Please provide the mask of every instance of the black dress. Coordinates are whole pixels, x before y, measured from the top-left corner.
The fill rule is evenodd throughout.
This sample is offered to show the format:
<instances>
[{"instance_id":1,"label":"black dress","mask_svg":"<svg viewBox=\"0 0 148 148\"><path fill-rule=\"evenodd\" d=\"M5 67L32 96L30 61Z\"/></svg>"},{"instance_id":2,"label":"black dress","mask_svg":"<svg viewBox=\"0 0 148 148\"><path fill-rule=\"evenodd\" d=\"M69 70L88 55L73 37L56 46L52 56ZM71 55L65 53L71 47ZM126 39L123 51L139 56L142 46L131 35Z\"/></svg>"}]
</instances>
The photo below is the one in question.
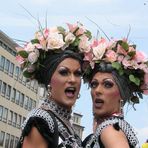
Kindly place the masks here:
<instances>
[{"instance_id":1,"label":"black dress","mask_svg":"<svg viewBox=\"0 0 148 148\"><path fill-rule=\"evenodd\" d=\"M30 112L22 126L22 134L18 143L17 148L21 148L25 136L27 136L30 132L32 127L36 127L40 133L44 138L47 141L48 145L49 148L82 148L82 144L81 140L74 130L73 127L70 122L71 115L71 111L69 111L62 107L57 105L54 101L47 99L45 99L40 108L34 109Z\"/></svg>"},{"instance_id":2,"label":"black dress","mask_svg":"<svg viewBox=\"0 0 148 148\"><path fill-rule=\"evenodd\" d=\"M105 119L97 128L95 133L93 134L91 134L84 139L83 144L82 144L84 148L105 148L102 142L101 141L100 136L103 129L110 125L112 125L116 130L120 130L121 129L123 131L127 138L130 148L140 148L139 145L139 143L135 133L133 129L130 125L130 124L126 122L123 118L115 116L112 116L112 117Z\"/></svg>"}]
</instances>

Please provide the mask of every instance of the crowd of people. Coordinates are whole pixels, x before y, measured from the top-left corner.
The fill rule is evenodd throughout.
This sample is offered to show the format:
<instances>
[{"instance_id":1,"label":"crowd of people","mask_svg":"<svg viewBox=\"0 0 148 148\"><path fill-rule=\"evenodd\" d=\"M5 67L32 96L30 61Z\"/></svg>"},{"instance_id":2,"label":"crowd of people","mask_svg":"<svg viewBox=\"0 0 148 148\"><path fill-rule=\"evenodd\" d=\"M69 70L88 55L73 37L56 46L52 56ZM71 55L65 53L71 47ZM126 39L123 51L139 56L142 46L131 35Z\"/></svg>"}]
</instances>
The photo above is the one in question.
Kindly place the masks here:
<instances>
[{"instance_id":1,"label":"crowd of people","mask_svg":"<svg viewBox=\"0 0 148 148\"><path fill-rule=\"evenodd\" d=\"M139 142L133 128L124 118L124 105L127 103L133 104L138 103L143 94L148 95L148 62L143 53L137 50L135 45L130 44L126 38L122 39L113 39L109 40L102 37L93 39L90 31L86 29L84 25L79 22L75 24L71 24L67 23L67 29L61 26L40 29L35 33L35 37L23 47L17 47L17 55L16 59L19 63L22 69L22 73L26 77L28 81L34 80L38 81L38 84L44 85L48 93L40 107L33 109L28 115L22 126L22 132L18 143L17 148L120 148L134 148L139 147ZM92 132L82 141L76 133L70 121L71 118L72 108L79 97L79 93L82 80L89 85L90 91L92 98L92 106L94 128Z\"/></svg>"}]
</instances>

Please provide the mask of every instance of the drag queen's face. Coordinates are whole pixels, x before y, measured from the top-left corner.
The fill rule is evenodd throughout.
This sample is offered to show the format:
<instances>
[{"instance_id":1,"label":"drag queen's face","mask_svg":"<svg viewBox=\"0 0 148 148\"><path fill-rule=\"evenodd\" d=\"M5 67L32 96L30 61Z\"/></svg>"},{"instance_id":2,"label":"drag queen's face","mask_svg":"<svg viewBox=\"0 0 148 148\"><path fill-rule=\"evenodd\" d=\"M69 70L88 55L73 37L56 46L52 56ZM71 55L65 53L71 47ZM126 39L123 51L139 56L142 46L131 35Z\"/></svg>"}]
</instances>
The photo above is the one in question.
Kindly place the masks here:
<instances>
[{"instance_id":1,"label":"drag queen's face","mask_svg":"<svg viewBox=\"0 0 148 148\"><path fill-rule=\"evenodd\" d=\"M120 110L120 100L121 98L119 90L117 84L115 82L111 73L105 73L97 72L94 76L90 84L91 88L91 92L93 104L93 111L95 115L95 116L103 118L112 115L114 113L118 113Z\"/></svg>"},{"instance_id":2,"label":"drag queen's face","mask_svg":"<svg viewBox=\"0 0 148 148\"><path fill-rule=\"evenodd\" d=\"M51 79L50 85L51 87L52 99L60 105L67 108L67 109L71 109L71 108L74 104L78 96L80 90L81 80L81 67L79 61L76 60L71 58L66 58L59 64L54 73Z\"/></svg>"}]
</instances>

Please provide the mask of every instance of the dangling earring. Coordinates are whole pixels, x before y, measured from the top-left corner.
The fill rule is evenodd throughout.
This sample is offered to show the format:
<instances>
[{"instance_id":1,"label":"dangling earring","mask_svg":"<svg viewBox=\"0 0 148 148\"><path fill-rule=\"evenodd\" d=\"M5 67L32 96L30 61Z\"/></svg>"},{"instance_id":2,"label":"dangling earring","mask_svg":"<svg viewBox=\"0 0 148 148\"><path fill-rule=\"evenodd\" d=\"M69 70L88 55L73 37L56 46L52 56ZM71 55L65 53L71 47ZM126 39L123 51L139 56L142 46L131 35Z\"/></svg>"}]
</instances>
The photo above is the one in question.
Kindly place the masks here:
<instances>
[{"instance_id":1,"label":"dangling earring","mask_svg":"<svg viewBox=\"0 0 148 148\"><path fill-rule=\"evenodd\" d=\"M79 99L81 97L79 93L77 99Z\"/></svg>"},{"instance_id":2,"label":"dangling earring","mask_svg":"<svg viewBox=\"0 0 148 148\"><path fill-rule=\"evenodd\" d=\"M48 91L47 89L48 93L47 95L49 99L50 98L52 97L51 89L51 85L46 86L48 87Z\"/></svg>"},{"instance_id":3,"label":"dangling earring","mask_svg":"<svg viewBox=\"0 0 148 148\"><path fill-rule=\"evenodd\" d=\"M122 98L120 101L120 112L122 116L123 118L124 116L124 110L123 112L124 102Z\"/></svg>"}]
</instances>

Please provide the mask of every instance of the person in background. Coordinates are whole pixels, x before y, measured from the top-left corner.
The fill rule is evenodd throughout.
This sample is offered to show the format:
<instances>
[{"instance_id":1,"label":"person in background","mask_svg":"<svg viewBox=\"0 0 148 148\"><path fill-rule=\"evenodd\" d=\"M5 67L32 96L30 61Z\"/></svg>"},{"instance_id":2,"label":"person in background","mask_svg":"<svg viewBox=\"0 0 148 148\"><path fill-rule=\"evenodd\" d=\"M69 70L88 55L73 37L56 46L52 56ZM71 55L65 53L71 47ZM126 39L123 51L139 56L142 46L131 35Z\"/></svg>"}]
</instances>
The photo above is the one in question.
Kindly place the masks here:
<instances>
[{"instance_id":1,"label":"person in background","mask_svg":"<svg viewBox=\"0 0 148 148\"><path fill-rule=\"evenodd\" d=\"M142 148L148 148L148 138L145 143L142 144Z\"/></svg>"},{"instance_id":2,"label":"person in background","mask_svg":"<svg viewBox=\"0 0 148 148\"><path fill-rule=\"evenodd\" d=\"M85 59L87 59L86 62L89 62L90 66L85 67L84 81L88 83L91 89L92 102L93 106L93 112L95 123L97 123L97 127L95 124L95 129L94 133L90 135L84 140L83 145L84 147L89 148L134 148L139 147L139 143L135 132L132 126L124 119L123 108L126 103L134 104L139 102L139 98L142 97L142 94L148 94L148 62L143 53L136 50L136 45L130 45L126 39L108 41L104 38L93 41L91 47L92 49Z\"/></svg>"},{"instance_id":3,"label":"person in background","mask_svg":"<svg viewBox=\"0 0 148 148\"><path fill-rule=\"evenodd\" d=\"M40 107L32 110L28 115L22 126L22 133L20 139L18 143L17 148L58 148L62 147L71 148L81 148L82 146L81 140L75 132L72 125L70 121L71 118L72 108L76 101L78 97L81 84L82 66L83 61L82 61L84 54L88 49L87 45L91 36L90 32L80 23L75 24L71 24L67 23L69 30L67 30L60 26L51 28L40 29L39 31L35 33L35 38L26 44L23 48L17 47L18 54L16 59L20 64L23 74L27 79L29 81L33 80L37 80L39 84L44 85L47 90L48 94L42 103Z\"/></svg>"}]
</instances>

